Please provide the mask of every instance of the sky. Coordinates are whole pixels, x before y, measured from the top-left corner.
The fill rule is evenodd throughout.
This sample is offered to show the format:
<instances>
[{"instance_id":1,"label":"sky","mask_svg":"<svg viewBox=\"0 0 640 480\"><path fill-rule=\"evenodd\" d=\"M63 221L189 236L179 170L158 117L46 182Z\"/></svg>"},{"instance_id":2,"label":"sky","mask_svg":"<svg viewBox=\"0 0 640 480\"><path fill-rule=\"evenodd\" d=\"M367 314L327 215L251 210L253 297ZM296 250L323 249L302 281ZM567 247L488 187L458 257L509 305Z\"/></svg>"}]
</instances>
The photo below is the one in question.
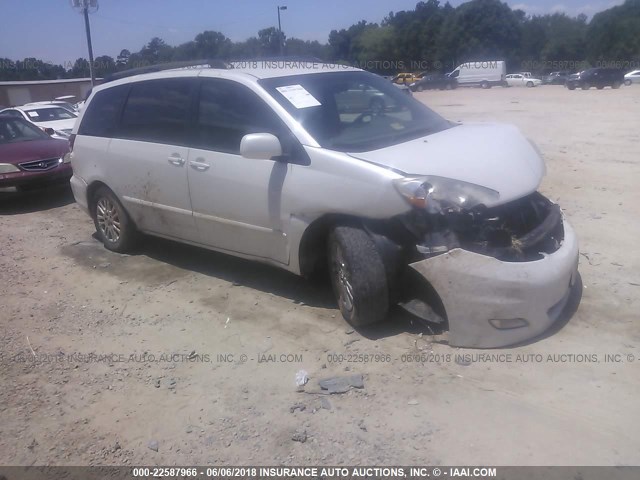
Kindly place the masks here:
<instances>
[{"instance_id":1,"label":"sky","mask_svg":"<svg viewBox=\"0 0 640 480\"><path fill-rule=\"evenodd\" d=\"M193 39L196 34L206 30L220 31L233 40L238 41L256 35L259 29L277 25L277 5L287 5L287 10L282 12L282 29L287 36L326 42L331 29L347 28L358 21L379 22L391 11L414 9L417 0L134 0L99 0L99 10L90 16L94 52L94 56L109 55L115 58L123 48L138 52L152 37L158 36L171 45L177 45ZM65 66L69 69L78 57L88 58L83 17L71 8L70 0L0 0L0 56L14 60L33 57ZM507 0L512 7L520 8L531 14L563 12L573 16L583 12L588 16L622 2L622 0ZM451 5L458 6L463 0L451 0Z\"/></svg>"}]
</instances>

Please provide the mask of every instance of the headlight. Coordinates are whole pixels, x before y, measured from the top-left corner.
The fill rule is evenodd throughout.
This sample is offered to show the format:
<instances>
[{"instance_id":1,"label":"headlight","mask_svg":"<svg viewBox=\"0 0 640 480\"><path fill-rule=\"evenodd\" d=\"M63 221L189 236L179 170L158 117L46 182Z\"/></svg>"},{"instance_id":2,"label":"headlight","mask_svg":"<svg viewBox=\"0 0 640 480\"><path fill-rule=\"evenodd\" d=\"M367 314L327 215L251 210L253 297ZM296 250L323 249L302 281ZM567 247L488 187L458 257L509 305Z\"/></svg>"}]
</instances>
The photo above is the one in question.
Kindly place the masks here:
<instances>
[{"instance_id":1,"label":"headlight","mask_svg":"<svg viewBox=\"0 0 640 480\"><path fill-rule=\"evenodd\" d=\"M491 205L499 199L499 193L491 189L462 181L433 176L423 176L419 177L405 177L394 181L395 187L411 205L418 208L425 209L431 213L440 213L444 210L451 211L457 211L474 208L479 205Z\"/></svg>"},{"instance_id":2,"label":"headlight","mask_svg":"<svg viewBox=\"0 0 640 480\"><path fill-rule=\"evenodd\" d=\"M0 174L18 172L20 171L20 169L14 165L10 164L8 164L0 163Z\"/></svg>"}]
</instances>

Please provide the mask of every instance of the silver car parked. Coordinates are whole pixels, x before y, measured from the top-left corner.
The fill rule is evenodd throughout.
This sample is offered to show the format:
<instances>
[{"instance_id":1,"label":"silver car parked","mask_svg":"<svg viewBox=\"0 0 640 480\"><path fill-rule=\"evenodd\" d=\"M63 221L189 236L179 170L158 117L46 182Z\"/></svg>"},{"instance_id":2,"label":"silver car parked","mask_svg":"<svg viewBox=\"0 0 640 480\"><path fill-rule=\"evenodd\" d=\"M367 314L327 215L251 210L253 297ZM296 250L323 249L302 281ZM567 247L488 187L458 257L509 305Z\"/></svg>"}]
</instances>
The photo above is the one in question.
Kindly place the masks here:
<instances>
[{"instance_id":1,"label":"silver car parked","mask_svg":"<svg viewBox=\"0 0 640 480\"><path fill-rule=\"evenodd\" d=\"M457 124L448 121L377 75L337 65L310 64L279 68L261 65L232 69L201 68L168 70L122 78L94 88L73 130L71 160L74 172L71 182L76 201L89 213L106 248L119 252L127 251L142 232L272 264L305 277L328 270L340 311L350 324L361 327L385 319L391 306L398 303L425 319L448 322L450 344L485 348L509 345L541 334L559 317L577 277L578 249L575 234L558 207L537 191L546 169L537 148L512 126L493 124Z\"/></svg>"}]
</instances>

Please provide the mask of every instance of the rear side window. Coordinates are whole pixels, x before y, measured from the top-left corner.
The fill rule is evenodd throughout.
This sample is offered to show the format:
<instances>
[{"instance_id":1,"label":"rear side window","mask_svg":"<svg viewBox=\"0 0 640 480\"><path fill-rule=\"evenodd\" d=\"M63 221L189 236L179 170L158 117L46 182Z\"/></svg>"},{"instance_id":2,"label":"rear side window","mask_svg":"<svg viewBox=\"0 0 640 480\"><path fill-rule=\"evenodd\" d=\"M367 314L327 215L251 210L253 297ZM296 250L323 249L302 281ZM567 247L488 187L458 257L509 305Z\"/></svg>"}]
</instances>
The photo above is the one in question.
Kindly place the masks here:
<instances>
[{"instance_id":1,"label":"rear side window","mask_svg":"<svg viewBox=\"0 0 640 480\"><path fill-rule=\"evenodd\" d=\"M97 92L89 105L85 113L78 131L78 135L83 135L101 137L110 137L114 136L118 122L118 118L130 87L127 85L122 85Z\"/></svg>"},{"instance_id":2,"label":"rear side window","mask_svg":"<svg viewBox=\"0 0 640 480\"><path fill-rule=\"evenodd\" d=\"M122 116L118 137L134 140L181 145L186 145L187 124L192 90L195 85L195 79L191 78L168 79L154 80L136 83L132 85Z\"/></svg>"},{"instance_id":3,"label":"rear side window","mask_svg":"<svg viewBox=\"0 0 640 480\"><path fill-rule=\"evenodd\" d=\"M203 82L201 87L195 132L192 145L198 148L236 154L240 153L240 143L243 136L250 133L271 133L282 138L283 134L288 131L279 118L264 101L248 88L235 82L221 79L208 79Z\"/></svg>"}]
</instances>

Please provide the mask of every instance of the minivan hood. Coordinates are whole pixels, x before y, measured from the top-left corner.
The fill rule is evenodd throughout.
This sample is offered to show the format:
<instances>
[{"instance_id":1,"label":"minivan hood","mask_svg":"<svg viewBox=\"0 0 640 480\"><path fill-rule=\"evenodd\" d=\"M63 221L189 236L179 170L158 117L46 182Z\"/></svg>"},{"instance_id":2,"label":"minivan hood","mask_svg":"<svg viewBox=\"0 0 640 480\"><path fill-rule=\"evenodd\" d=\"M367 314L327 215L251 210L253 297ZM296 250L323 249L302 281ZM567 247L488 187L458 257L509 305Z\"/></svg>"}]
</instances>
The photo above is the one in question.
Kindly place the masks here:
<instances>
[{"instance_id":1,"label":"minivan hood","mask_svg":"<svg viewBox=\"0 0 640 480\"><path fill-rule=\"evenodd\" d=\"M544 162L533 145L514 126L498 124L476 124L470 123L456 126L440 132L396 145L369 152L348 153L350 156L396 170L407 176L439 176L471 183L492 189L500 193L500 200L493 205L505 203L520 198L537 190L546 172Z\"/></svg>"}]
</instances>

